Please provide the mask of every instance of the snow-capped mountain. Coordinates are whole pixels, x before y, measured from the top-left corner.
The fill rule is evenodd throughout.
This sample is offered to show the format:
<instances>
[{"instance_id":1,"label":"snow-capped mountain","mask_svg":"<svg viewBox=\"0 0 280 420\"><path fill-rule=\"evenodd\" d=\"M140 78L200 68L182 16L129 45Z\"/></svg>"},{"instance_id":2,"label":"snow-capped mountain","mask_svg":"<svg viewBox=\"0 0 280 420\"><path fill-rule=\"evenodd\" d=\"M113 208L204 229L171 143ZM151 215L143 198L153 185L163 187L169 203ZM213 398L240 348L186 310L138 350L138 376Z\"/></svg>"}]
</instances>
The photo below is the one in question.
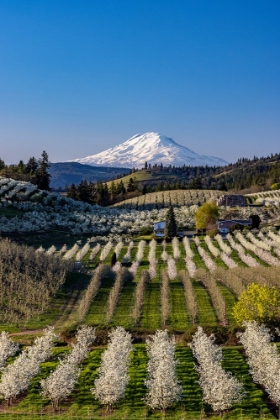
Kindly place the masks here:
<instances>
[{"instance_id":1,"label":"snow-capped mountain","mask_svg":"<svg viewBox=\"0 0 280 420\"><path fill-rule=\"evenodd\" d=\"M100 153L83 158L73 160L82 164L86 164L94 166L98 165L107 166L133 168L142 168L146 162L151 165L156 164L162 164L165 166L171 165L180 166L186 165L195 166L223 166L229 163L221 158L209 156L200 155L177 143L172 139L163 135L153 132L146 132L148 133L135 135L123 143Z\"/></svg>"}]
</instances>

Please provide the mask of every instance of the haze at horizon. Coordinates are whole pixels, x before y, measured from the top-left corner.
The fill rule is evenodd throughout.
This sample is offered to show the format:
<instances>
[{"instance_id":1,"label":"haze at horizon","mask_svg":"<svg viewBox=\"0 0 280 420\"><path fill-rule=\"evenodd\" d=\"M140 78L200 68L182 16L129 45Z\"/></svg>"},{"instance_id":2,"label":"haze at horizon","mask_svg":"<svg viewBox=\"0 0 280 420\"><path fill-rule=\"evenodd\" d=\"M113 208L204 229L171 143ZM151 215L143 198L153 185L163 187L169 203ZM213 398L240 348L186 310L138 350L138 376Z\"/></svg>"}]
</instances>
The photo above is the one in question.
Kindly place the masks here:
<instances>
[{"instance_id":1,"label":"haze at horizon","mask_svg":"<svg viewBox=\"0 0 280 420\"><path fill-rule=\"evenodd\" d=\"M21 159L26 160L31 156L39 157L43 149L47 151L51 161L65 161L98 153L123 142L137 133L155 131L170 137L199 154L218 156L232 163L241 157L265 156L279 151L280 120L279 115L279 54L280 36L279 21L280 3L276 1L207 1L133 0L118 2L113 0L91 1L36 1L2 0L0 7L0 52L1 56L0 77L0 157L7 163L16 163Z\"/></svg>"}]
</instances>

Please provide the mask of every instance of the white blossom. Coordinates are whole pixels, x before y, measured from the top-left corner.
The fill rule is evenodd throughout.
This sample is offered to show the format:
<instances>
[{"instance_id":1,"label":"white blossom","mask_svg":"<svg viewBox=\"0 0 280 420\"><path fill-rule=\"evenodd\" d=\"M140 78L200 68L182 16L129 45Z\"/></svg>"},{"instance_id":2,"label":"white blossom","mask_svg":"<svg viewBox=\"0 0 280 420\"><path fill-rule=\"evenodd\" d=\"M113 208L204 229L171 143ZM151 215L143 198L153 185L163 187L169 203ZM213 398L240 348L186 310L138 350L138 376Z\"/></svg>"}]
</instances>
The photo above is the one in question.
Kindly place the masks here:
<instances>
[{"instance_id":1,"label":"white blossom","mask_svg":"<svg viewBox=\"0 0 280 420\"><path fill-rule=\"evenodd\" d=\"M175 402L181 400L181 387L177 378L176 371L176 366L178 362L175 357L175 345L170 339L167 332L158 330L155 335L150 337L147 341L147 350L149 357L147 369L148 373L148 377L145 383L148 390L145 400L148 406L154 409L159 409L164 411Z\"/></svg>"},{"instance_id":2,"label":"white blossom","mask_svg":"<svg viewBox=\"0 0 280 420\"><path fill-rule=\"evenodd\" d=\"M51 400L54 408L58 408L61 400L65 399L73 390L79 376L80 370L78 366L87 356L89 351L89 347L95 339L95 329L89 326L83 326L78 331L76 335L76 343L72 347L72 351L63 359L60 362L56 369L52 371L48 378L41 380L42 394L43 397Z\"/></svg>"},{"instance_id":3,"label":"white blossom","mask_svg":"<svg viewBox=\"0 0 280 420\"><path fill-rule=\"evenodd\" d=\"M54 341L57 337L54 332L53 327L49 327L44 330L44 336L35 339L34 345L28 348L21 353L19 357L16 358L14 362L3 369L0 385L0 394L9 403L24 391L27 389L31 382L31 379L40 372L40 364L46 360L51 355L51 351Z\"/></svg>"},{"instance_id":4,"label":"white blossom","mask_svg":"<svg viewBox=\"0 0 280 420\"><path fill-rule=\"evenodd\" d=\"M203 392L203 400L210 405L214 411L218 411L220 412L231 407L233 403L240 402L244 393L243 386L230 372L226 372L221 366L222 356L222 349L213 343L215 339L213 335L209 337L204 333L202 327L198 327L198 329L194 336L190 346L195 357L198 363L197 369L199 376L199 383Z\"/></svg>"},{"instance_id":5,"label":"white blossom","mask_svg":"<svg viewBox=\"0 0 280 420\"><path fill-rule=\"evenodd\" d=\"M109 334L109 342L107 350L103 353L100 367L98 370L98 376L94 383L94 387L91 391L95 397L97 399L103 404L107 405L108 409L111 409L112 405L124 397L125 389L128 382L128 376L127 371L130 353L132 349L131 335L121 327L118 327Z\"/></svg>"},{"instance_id":6,"label":"white blossom","mask_svg":"<svg viewBox=\"0 0 280 420\"><path fill-rule=\"evenodd\" d=\"M239 336L240 340L244 347L248 359L247 359L254 382L261 384L269 395L272 401L274 401L279 409L280 405L280 383L279 379L280 373L280 357L278 353L276 345L271 345L271 340L273 337L268 328L263 325L259 325L255 322L245 322L244 325L246 328L244 333L240 333Z\"/></svg>"},{"instance_id":7,"label":"white blossom","mask_svg":"<svg viewBox=\"0 0 280 420\"><path fill-rule=\"evenodd\" d=\"M9 335L7 332L3 331L0 336L0 369L2 369L5 364L7 358L8 358L15 355L19 349L19 345L10 339L9 340Z\"/></svg>"},{"instance_id":8,"label":"white blossom","mask_svg":"<svg viewBox=\"0 0 280 420\"><path fill-rule=\"evenodd\" d=\"M175 260L172 258L168 258L167 263L167 270L169 279L172 280L176 279L177 275L177 271L176 264Z\"/></svg>"}]
</instances>

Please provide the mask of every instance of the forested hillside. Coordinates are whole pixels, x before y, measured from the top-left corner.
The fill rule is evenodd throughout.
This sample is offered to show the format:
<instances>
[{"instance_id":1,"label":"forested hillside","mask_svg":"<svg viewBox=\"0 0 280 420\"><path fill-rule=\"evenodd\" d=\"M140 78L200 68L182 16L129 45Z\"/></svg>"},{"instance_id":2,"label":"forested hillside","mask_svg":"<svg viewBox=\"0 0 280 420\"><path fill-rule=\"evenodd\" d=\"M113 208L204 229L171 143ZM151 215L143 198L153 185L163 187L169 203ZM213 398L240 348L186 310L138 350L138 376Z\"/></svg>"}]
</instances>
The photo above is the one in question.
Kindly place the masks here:
<instances>
[{"instance_id":1,"label":"forested hillside","mask_svg":"<svg viewBox=\"0 0 280 420\"><path fill-rule=\"evenodd\" d=\"M265 158L255 158L251 160L244 158L240 159L234 164L230 164L224 167L193 167L189 166L177 167L158 165L153 166L146 164L144 169L138 170L132 170L131 173L123 177L112 181L95 183L84 180L78 185L72 184L69 188L67 193L68 197L94 204L98 204L104 206L112 205L116 203L152 192L187 189L192 190L215 190L241 192L246 193L267 190L274 184L276 188L279 188L280 178L280 155L276 154Z\"/></svg>"}]
</instances>

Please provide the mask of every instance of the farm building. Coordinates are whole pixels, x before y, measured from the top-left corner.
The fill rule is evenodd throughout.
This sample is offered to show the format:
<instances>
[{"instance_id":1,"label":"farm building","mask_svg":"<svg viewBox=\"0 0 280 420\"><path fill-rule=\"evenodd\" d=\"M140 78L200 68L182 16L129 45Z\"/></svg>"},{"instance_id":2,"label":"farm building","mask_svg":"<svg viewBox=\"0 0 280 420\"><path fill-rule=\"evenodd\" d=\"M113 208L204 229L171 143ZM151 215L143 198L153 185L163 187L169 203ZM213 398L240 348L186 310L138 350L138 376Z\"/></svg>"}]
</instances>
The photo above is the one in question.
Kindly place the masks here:
<instances>
[{"instance_id":1,"label":"farm building","mask_svg":"<svg viewBox=\"0 0 280 420\"><path fill-rule=\"evenodd\" d=\"M165 221L160 221L162 222L158 222L154 224L154 235L160 237L164 237Z\"/></svg>"},{"instance_id":2,"label":"farm building","mask_svg":"<svg viewBox=\"0 0 280 420\"><path fill-rule=\"evenodd\" d=\"M219 233L223 233L224 234L228 233L232 225L239 225L244 227L247 226L251 227L252 225L252 221L251 219L247 220L234 219L232 220L219 220L218 219L217 226Z\"/></svg>"},{"instance_id":3,"label":"farm building","mask_svg":"<svg viewBox=\"0 0 280 420\"><path fill-rule=\"evenodd\" d=\"M243 207L247 206L247 202L245 197L243 195L237 194L225 194L218 198L216 202L216 204L219 206L232 207Z\"/></svg>"}]
</instances>

